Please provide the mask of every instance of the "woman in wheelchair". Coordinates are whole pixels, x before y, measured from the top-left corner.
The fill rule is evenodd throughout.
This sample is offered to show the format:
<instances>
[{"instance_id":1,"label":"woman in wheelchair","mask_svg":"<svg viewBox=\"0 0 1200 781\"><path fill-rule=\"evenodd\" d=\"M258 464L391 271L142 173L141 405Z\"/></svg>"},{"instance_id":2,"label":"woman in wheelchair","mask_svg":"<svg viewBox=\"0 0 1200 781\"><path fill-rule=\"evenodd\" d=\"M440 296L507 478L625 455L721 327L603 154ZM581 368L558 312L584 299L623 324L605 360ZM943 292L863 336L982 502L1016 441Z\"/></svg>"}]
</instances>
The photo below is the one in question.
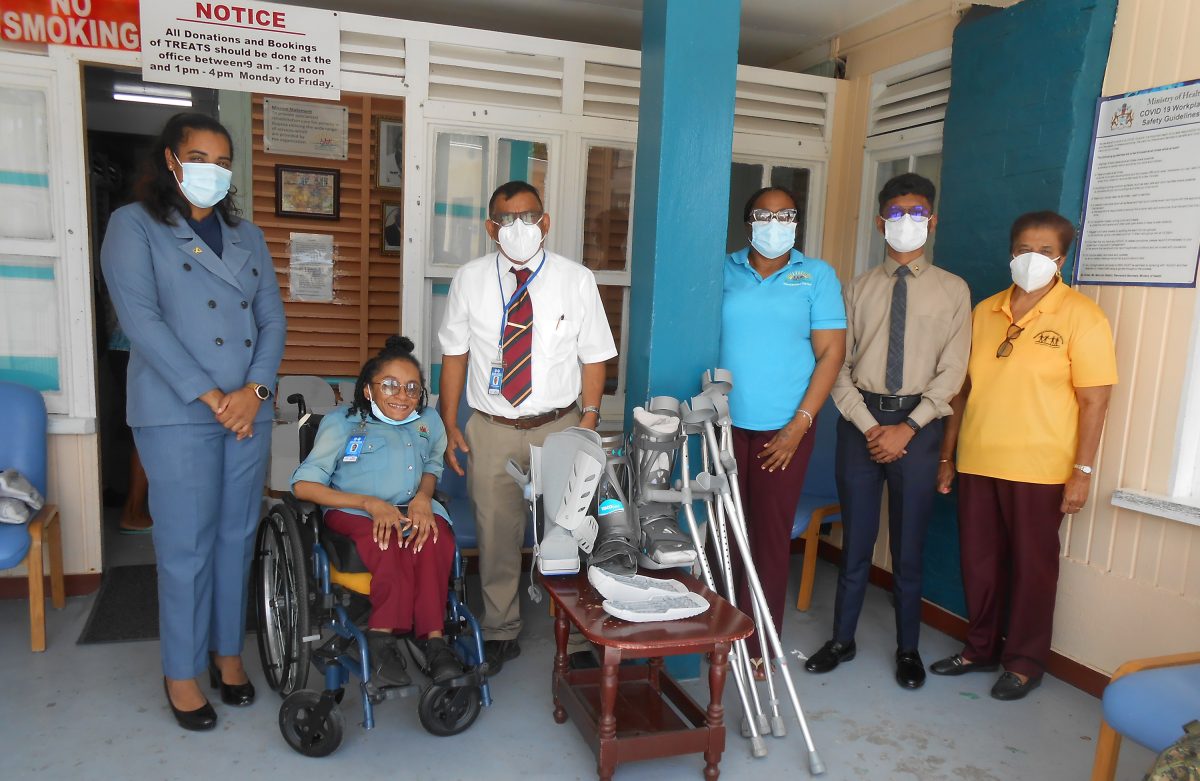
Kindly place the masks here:
<instances>
[{"instance_id":1,"label":"woman in wheelchair","mask_svg":"<svg viewBox=\"0 0 1200 781\"><path fill-rule=\"evenodd\" d=\"M437 683L461 675L464 665L443 636L447 586L456 550L445 509L432 497L442 470L447 435L437 412L427 407L423 369L412 353L413 343L405 337L392 336L379 354L367 361L360 372L349 409L331 411L321 420L312 451L291 477L294 496L322 507L325 527L354 541L358 554L371 573L368 645L373 671L386 684L409 685L398 637L412 632L424 649L428 675Z\"/></svg>"}]
</instances>

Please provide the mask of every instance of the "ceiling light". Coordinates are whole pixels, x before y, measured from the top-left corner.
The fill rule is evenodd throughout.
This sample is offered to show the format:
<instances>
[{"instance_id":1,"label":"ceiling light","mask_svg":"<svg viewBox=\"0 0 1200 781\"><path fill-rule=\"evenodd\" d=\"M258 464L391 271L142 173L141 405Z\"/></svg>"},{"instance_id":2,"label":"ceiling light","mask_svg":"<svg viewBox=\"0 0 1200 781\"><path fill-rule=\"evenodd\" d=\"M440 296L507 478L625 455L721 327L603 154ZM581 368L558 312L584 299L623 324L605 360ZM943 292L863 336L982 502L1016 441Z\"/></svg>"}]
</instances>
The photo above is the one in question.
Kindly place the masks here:
<instances>
[{"instance_id":1,"label":"ceiling light","mask_svg":"<svg viewBox=\"0 0 1200 781\"><path fill-rule=\"evenodd\" d=\"M120 101L146 103L173 106L190 107L193 105L191 100L187 98L175 98L171 97L113 92L113 99Z\"/></svg>"}]
</instances>

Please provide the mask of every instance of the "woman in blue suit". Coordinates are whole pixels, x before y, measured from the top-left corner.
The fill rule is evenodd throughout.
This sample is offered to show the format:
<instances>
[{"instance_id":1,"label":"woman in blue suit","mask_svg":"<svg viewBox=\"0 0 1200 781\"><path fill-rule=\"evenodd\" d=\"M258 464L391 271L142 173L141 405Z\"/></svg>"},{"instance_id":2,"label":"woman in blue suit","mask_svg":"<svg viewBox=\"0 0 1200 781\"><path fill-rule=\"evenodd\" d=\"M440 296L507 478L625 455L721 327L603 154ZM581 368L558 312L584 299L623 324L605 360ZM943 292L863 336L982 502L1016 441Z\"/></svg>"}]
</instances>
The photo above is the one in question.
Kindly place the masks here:
<instances>
[{"instance_id":1,"label":"woman in blue suit","mask_svg":"<svg viewBox=\"0 0 1200 781\"><path fill-rule=\"evenodd\" d=\"M286 324L274 267L260 228L239 218L230 189L233 148L228 131L214 119L200 114L179 114L169 120L152 154L148 173L139 190L140 201L117 210L110 219L101 254L103 272L122 327L132 344L128 376L128 420L147 471L158 575L160 633L165 692L176 720L186 730L214 728L217 715L195 679L205 671L227 705L250 705L255 695L241 661L245 621L246 589L269 452L272 405L267 403L284 350Z\"/></svg>"}]
</instances>

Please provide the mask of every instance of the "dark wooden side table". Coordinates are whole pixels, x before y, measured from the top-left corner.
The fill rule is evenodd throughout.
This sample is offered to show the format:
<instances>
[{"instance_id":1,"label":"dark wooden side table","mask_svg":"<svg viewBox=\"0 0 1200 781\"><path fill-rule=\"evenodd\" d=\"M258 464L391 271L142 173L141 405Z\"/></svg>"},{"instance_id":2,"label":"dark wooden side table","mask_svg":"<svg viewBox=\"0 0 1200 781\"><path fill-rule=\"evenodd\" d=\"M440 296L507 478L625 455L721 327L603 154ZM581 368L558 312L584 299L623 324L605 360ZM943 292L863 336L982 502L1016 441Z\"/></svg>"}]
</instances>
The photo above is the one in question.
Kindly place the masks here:
<instances>
[{"instance_id":1,"label":"dark wooden side table","mask_svg":"<svg viewBox=\"0 0 1200 781\"><path fill-rule=\"evenodd\" d=\"M671 576L710 601L710 610L691 619L637 624L611 617L602 609L602 598L587 581L585 571L576 576L543 577L542 582L554 602L556 651L552 680L555 721L561 724L570 716L598 758L598 773L601 781L612 779L617 763L703 752L706 763L703 774L710 781L716 781L726 736L722 696L728 668L728 655L733 642L751 635L754 626L750 618L695 579L672 572ZM663 669L663 656L705 652L708 657L710 698L705 710ZM573 670L568 667L567 642L570 624L595 645L603 658L601 669ZM649 664L621 667L622 659L648 658Z\"/></svg>"}]
</instances>

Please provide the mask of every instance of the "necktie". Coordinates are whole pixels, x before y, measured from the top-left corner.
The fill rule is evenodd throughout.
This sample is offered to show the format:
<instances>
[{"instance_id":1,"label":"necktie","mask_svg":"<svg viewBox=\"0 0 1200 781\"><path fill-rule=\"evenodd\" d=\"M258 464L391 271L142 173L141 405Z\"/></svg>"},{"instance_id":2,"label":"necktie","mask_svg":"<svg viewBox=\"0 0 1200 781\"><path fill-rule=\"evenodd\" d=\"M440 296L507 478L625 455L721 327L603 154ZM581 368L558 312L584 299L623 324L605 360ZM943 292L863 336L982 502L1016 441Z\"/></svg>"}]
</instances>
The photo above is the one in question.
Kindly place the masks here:
<instances>
[{"instance_id":1,"label":"necktie","mask_svg":"<svg viewBox=\"0 0 1200 781\"><path fill-rule=\"evenodd\" d=\"M532 344L533 308L528 289L524 289L517 300L509 306L503 344L504 375L500 391L513 407L518 407L530 394L532 389L531 356ZM516 278L518 290L525 285L531 274L530 270L512 268L512 272Z\"/></svg>"},{"instance_id":2,"label":"necktie","mask_svg":"<svg viewBox=\"0 0 1200 781\"><path fill-rule=\"evenodd\" d=\"M898 393L903 385L904 347L907 301L907 277L911 272L907 266L901 266L896 270L892 295L888 347L885 377L887 392L893 395Z\"/></svg>"}]
</instances>

